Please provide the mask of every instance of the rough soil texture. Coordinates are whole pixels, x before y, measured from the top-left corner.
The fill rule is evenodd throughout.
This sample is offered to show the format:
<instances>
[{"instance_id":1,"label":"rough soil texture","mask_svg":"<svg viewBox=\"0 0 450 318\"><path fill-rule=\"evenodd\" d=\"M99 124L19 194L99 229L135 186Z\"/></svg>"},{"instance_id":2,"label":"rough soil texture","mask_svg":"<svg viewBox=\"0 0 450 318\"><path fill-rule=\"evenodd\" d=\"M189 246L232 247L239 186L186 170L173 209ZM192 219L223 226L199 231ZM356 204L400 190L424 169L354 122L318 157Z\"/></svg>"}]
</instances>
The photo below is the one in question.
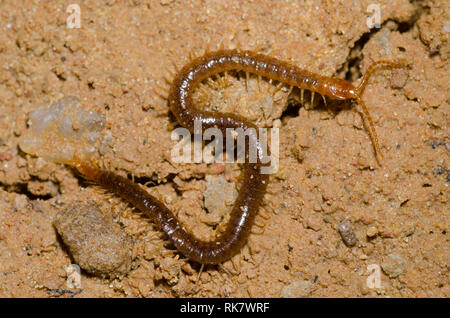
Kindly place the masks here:
<instances>
[{"instance_id":1,"label":"rough soil texture","mask_svg":"<svg viewBox=\"0 0 450 318\"><path fill-rule=\"evenodd\" d=\"M7 297L359 297L450 297L449 280L449 140L448 119L450 98L449 53L450 12L449 1L380 1L381 28L369 29L367 8L372 1L195 1L147 0L80 1L82 28L68 29L66 8L75 1L1 1L0 12L0 296ZM261 213L249 242L234 259L219 266L207 266L199 276L200 266L180 256L151 222L119 199L82 180L71 168L24 153L17 144L26 131L29 113L41 105L54 102L65 96L77 96L84 107L107 116L101 153L111 169L133 177L173 209L183 223L202 239L213 238L227 220L231 198L239 187L239 165L175 164L170 160L171 132L177 125L164 99L175 63L179 68L189 61L189 55L201 55L206 48L218 48L221 42L227 48L237 47L267 53L323 75L358 80L370 63L382 59L406 62L408 71L379 71L372 77L363 97L373 117L385 159L383 167L377 166L371 142L352 103L318 102L317 107L295 105L299 92L288 97L288 89L275 90L268 80L251 77L246 91L245 77L229 74L205 83L197 92L197 99L205 108L238 112L264 126L280 127L280 170L271 177ZM66 267L75 261L52 224L58 212L77 202L85 206L95 203L134 241L133 259L127 274L110 279L81 272L81 289L68 288ZM377 288L367 284L374 266L381 269L381 283ZM228 190L208 189L217 183ZM130 244L116 245L119 253ZM216 201L227 200L227 209ZM223 178L206 178L213 173Z\"/></svg>"}]
</instances>

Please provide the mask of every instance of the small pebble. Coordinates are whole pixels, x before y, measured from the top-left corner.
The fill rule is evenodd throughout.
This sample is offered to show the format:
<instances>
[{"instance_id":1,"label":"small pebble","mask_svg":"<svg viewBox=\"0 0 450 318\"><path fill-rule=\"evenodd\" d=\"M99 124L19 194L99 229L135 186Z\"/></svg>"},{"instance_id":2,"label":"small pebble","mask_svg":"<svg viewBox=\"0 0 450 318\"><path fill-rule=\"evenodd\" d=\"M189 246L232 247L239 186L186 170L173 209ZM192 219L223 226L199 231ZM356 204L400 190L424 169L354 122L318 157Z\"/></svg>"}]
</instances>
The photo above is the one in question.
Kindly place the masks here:
<instances>
[{"instance_id":1,"label":"small pebble","mask_svg":"<svg viewBox=\"0 0 450 318\"><path fill-rule=\"evenodd\" d=\"M382 263L381 266L383 270L390 278L394 278L397 277L402 274L405 268L404 262L401 256L400 256L396 254L389 254L384 258Z\"/></svg>"},{"instance_id":2,"label":"small pebble","mask_svg":"<svg viewBox=\"0 0 450 318\"><path fill-rule=\"evenodd\" d=\"M290 285L285 286L281 291L280 293L281 297L286 298L303 298L309 296L312 283L308 281L300 280L292 282Z\"/></svg>"},{"instance_id":3,"label":"small pebble","mask_svg":"<svg viewBox=\"0 0 450 318\"><path fill-rule=\"evenodd\" d=\"M119 277L127 273L131 268L133 244L132 238L123 231L118 224L113 221L113 217L109 214L103 214L96 205L92 204L87 206L83 206L78 204L74 204L59 212L56 216L53 224L67 246L75 261L81 268L94 275L105 277Z\"/></svg>"},{"instance_id":4,"label":"small pebble","mask_svg":"<svg viewBox=\"0 0 450 318\"><path fill-rule=\"evenodd\" d=\"M369 227L366 233L366 235L370 238L371 238L377 235L378 233L378 229L376 227L372 226L370 227Z\"/></svg>"},{"instance_id":5,"label":"small pebble","mask_svg":"<svg viewBox=\"0 0 450 318\"><path fill-rule=\"evenodd\" d=\"M396 88L396 89L404 87L407 81L409 76L407 71L402 69L403 70L397 70L393 72L393 76L391 78L390 83L392 88Z\"/></svg>"},{"instance_id":6,"label":"small pebble","mask_svg":"<svg viewBox=\"0 0 450 318\"><path fill-rule=\"evenodd\" d=\"M8 161L12 160L13 156L11 153L12 152L7 151L5 152L0 153L0 161Z\"/></svg>"},{"instance_id":7,"label":"small pebble","mask_svg":"<svg viewBox=\"0 0 450 318\"><path fill-rule=\"evenodd\" d=\"M29 200L28 200L27 196L23 195L18 195L15 199L14 203L14 207L17 211L21 211L26 209L29 204Z\"/></svg>"},{"instance_id":8,"label":"small pebble","mask_svg":"<svg viewBox=\"0 0 450 318\"><path fill-rule=\"evenodd\" d=\"M355 245L357 241L357 238L355 234L349 221L345 220L339 225L338 230L345 244L350 247Z\"/></svg>"},{"instance_id":9,"label":"small pebble","mask_svg":"<svg viewBox=\"0 0 450 318\"><path fill-rule=\"evenodd\" d=\"M369 289L368 287L365 279L360 279L358 283L360 291L362 295L367 295L369 293Z\"/></svg>"},{"instance_id":10,"label":"small pebble","mask_svg":"<svg viewBox=\"0 0 450 318\"><path fill-rule=\"evenodd\" d=\"M313 214L307 218L306 221L308 227L317 232L318 231L321 229L322 222L322 218L317 214Z\"/></svg>"}]
</instances>

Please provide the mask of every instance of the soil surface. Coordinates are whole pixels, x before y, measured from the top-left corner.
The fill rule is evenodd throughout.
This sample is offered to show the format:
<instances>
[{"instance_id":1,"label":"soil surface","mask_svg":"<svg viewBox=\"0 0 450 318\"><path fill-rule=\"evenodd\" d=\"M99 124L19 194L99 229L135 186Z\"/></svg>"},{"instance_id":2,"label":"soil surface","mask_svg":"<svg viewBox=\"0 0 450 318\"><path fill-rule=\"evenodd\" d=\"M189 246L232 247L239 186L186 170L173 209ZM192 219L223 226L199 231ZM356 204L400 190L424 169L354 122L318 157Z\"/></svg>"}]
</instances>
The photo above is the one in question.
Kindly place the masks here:
<instances>
[{"instance_id":1,"label":"soil surface","mask_svg":"<svg viewBox=\"0 0 450 318\"><path fill-rule=\"evenodd\" d=\"M177 0L21 1L6 0L0 3L0 297L406 297L450 297L449 278L450 261L449 226L449 151L450 69L449 65L450 1L379 1L375 11L367 10L374 1L181 1ZM72 168L23 151L18 145L28 130L29 114L42 105L49 105L67 96L77 96L83 108L106 116L99 151L108 168L133 178L165 203L198 238L211 239L224 228L239 185L239 164L178 164L171 161L170 152L175 143L170 134L177 125L165 98L173 74L193 57L223 46L262 52L323 75L344 78L356 83L371 63L383 59L405 63L408 69L379 71L372 76L363 97L374 120L384 158L382 166L377 165L372 145L355 104L327 101L327 107L316 94L316 104L299 105L299 92L285 87L277 91L273 82L251 76L247 84L242 74L213 77L196 91L197 103L206 109L238 112L263 127L280 127L279 171L271 175L265 199L248 243L235 258L218 266L206 266L199 276L200 266L179 254L153 223L118 198L85 181ZM80 9L80 28L70 28L76 21L67 7L77 2ZM379 8L379 27L368 27L373 20ZM96 224L89 212L99 215Z\"/></svg>"}]
</instances>

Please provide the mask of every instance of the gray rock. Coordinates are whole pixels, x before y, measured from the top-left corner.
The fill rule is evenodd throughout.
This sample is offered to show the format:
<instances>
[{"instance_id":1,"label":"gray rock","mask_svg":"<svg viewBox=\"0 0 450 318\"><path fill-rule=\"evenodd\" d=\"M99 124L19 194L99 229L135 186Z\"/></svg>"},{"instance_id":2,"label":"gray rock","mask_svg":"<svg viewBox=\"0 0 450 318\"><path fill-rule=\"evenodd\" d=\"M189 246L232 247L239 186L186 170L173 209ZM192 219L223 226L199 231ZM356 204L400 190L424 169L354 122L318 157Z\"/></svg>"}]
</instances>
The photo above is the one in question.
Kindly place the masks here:
<instances>
[{"instance_id":1,"label":"gray rock","mask_svg":"<svg viewBox=\"0 0 450 318\"><path fill-rule=\"evenodd\" d=\"M402 257L396 254L392 253L383 258L383 262L382 262L381 266L383 270L390 278L394 278L397 277L403 273L405 268L405 265Z\"/></svg>"},{"instance_id":2,"label":"gray rock","mask_svg":"<svg viewBox=\"0 0 450 318\"><path fill-rule=\"evenodd\" d=\"M350 247L355 245L357 242L357 238L355 234L349 221L345 220L339 225L338 230L345 244Z\"/></svg>"}]
</instances>

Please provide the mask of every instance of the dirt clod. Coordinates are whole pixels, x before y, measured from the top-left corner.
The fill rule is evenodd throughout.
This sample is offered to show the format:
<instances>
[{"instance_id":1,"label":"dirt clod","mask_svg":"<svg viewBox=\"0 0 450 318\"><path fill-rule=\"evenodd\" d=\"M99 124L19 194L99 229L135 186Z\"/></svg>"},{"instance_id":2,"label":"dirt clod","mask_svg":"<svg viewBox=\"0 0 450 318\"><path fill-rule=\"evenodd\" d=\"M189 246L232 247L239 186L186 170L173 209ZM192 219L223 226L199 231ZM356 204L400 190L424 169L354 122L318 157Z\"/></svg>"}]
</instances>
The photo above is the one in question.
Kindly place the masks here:
<instances>
[{"instance_id":1,"label":"dirt clod","mask_svg":"<svg viewBox=\"0 0 450 318\"><path fill-rule=\"evenodd\" d=\"M69 250L75 261L81 268L94 275L110 277L121 276L127 273L131 267L133 244L133 239L122 231L119 225L113 221L112 216L100 212L99 208L95 205L82 206L74 204L59 212L56 216L54 221L54 225Z\"/></svg>"},{"instance_id":2,"label":"dirt clod","mask_svg":"<svg viewBox=\"0 0 450 318\"><path fill-rule=\"evenodd\" d=\"M378 229L376 227L372 226L368 228L366 234L369 238L371 238L377 235L378 233Z\"/></svg>"}]
</instances>

